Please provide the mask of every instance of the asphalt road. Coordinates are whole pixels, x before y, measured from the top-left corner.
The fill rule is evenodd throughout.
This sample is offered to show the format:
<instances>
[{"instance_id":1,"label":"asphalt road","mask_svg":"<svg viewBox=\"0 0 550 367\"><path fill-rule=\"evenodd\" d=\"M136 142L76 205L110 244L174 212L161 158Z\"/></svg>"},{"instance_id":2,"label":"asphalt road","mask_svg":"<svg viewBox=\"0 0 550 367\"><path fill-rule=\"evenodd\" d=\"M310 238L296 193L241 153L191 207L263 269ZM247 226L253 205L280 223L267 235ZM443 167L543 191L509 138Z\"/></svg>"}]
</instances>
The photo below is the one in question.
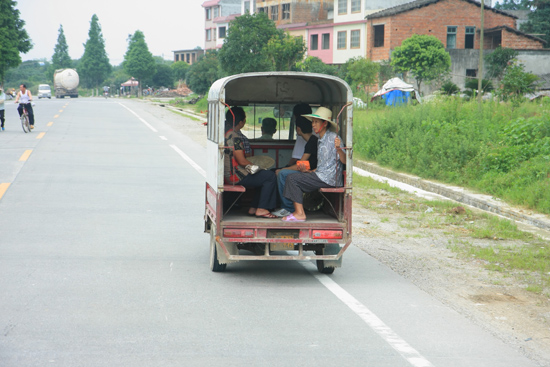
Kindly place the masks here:
<instances>
[{"instance_id":1,"label":"asphalt road","mask_svg":"<svg viewBox=\"0 0 550 367\"><path fill-rule=\"evenodd\" d=\"M187 120L182 116L159 114L159 108L137 101L95 98L36 101L36 130L26 135L21 128L15 109L7 100L6 131L0 133L0 367L44 366L354 366L527 367L536 365L520 354L353 246L346 252L343 266L330 276L318 274L310 262L244 262L228 265L226 273L213 273L208 269L209 237L203 233L205 149L174 126Z\"/></svg>"}]
</instances>

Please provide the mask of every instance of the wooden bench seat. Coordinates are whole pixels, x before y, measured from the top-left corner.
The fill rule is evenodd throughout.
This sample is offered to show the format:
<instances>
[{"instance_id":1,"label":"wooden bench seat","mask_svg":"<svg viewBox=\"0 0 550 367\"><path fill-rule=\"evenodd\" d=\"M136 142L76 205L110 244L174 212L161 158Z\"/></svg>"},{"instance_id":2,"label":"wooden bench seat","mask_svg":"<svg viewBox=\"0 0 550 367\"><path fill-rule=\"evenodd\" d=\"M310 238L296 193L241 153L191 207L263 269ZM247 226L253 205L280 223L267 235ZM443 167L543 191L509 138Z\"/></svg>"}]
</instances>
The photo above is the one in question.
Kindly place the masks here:
<instances>
[{"instance_id":1,"label":"wooden bench seat","mask_svg":"<svg viewBox=\"0 0 550 367\"><path fill-rule=\"evenodd\" d=\"M238 185L224 184L223 190L225 191L232 192L241 192L241 193L246 191L246 189L244 186L240 185Z\"/></svg>"}]
</instances>

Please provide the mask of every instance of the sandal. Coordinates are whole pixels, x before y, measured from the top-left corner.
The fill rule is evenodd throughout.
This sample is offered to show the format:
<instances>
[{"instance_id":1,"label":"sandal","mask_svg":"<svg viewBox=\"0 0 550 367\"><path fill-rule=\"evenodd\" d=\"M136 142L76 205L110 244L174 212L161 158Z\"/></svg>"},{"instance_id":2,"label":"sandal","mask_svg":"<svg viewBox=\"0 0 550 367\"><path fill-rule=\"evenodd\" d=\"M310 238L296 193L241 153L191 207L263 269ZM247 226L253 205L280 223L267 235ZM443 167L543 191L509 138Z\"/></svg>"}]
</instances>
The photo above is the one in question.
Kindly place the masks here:
<instances>
[{"instance_id":1,"label":"sandal","mask_svg":"<svg viewBox=\"0 0 550 367\"><path fill-rule=\"evenodd\" d=\"M279 218L277 216L272 214L273 213L267 212L269 213L266 213L262 215L255 215L256 218L260 218L271 219Z\"/></svg>"},{"instance_id":2,"label":"sandal","mask_svg":"<svg viewBox=\"0 0 550 367\"><path fill-rule=\"evenodd\" d=\"M291 214L287 216L283 218L282 217L282 221L289 222L304 222L307 220L303 219L298 219L292 214Z\"/></svg>"}]
</instances>

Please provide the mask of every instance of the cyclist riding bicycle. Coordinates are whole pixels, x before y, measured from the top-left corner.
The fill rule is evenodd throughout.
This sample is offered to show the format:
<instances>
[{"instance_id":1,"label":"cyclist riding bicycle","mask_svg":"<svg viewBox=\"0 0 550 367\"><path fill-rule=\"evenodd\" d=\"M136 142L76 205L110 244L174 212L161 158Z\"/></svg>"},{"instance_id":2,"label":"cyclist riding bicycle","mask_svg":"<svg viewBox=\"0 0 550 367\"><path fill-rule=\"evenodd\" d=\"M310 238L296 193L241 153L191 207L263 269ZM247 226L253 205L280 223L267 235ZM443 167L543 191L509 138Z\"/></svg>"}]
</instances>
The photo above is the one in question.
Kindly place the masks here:
<instances>
[{"instance_id":1,"label":"cyclist riding bicycle","mask_svg":"<svg viewBox=\"0 0 550 367\"><path fill-rule=\"evenodd\" d=\"M20 85L20 90L17 94L15 102L16 104L19 103L18 109L20 118L23 113L23 105L27 110L29 118L30 128L34 130L34 115L31 102L32 102L32 96L30 90L27 90L25 83Z\"/></svg>"}]
</instances>

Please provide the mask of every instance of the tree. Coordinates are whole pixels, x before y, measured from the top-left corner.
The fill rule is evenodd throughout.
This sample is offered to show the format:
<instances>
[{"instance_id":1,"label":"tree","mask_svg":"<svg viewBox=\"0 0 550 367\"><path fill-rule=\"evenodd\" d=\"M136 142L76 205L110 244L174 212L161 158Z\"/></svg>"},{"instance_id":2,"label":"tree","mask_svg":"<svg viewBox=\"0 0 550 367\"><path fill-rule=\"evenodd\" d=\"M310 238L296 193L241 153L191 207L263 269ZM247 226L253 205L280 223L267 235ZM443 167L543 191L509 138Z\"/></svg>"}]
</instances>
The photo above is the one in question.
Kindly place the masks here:
<instances>
[{"instance_id":1,"label":"tree","mask_svg":"<svg viewBox=\"0 0 550 367\"><path fill-rule=\"evenodd\" d=\"M176 61L178 62L174 62L171 66L175 80L179 81L180 80L186 80L186 76L189 68L189 64L184 61Z\"/></svg>"},{"instance_id":2,"label":"tree","mask_svg":"<svg viewBox=\"0 0 550 367\"><path fill-rule=\"evenodd\" d=\"M7 69L17 67L21 62L20 53L27 53L32 47L32 42L24 28L25 22L20 19L20 12L15 7L17 3L12 0L0 0L0 86L2 86Z\"/></svg>"},{"instance_id":3,"label":"tree","mask_svg":"<svg viewBox=\"0 0 550 367\"><path fill-rule=\"evenodd\" d=\"M514 61L511 65L508 66L502 80L502 86L500 94L504 100L511 99L515 101L523 99L524 94L531 93L535 90L537 81L539 78L534 74L524 71L524 65Z\"/></svg>"},{"instance_id":4,"label":"tree","mask_svg":"<svg viewBox=\"0 0 550 367\"><path fill-rule=\"evenodd\" d=\"M303 60L296 63L297 67L299 71L307 72L324 74L333 76L337 75L338 71L336 67L332 65L325 64L320 58L312 56L308 56Z\"/></svg>"},{"instance_id":5,"label":"tree","mask_svg":"<svg viewBox=\"0 0 550 367\"><path fill-rule=\"evenodd\" d=\"M538 36L546 41L545 47L550 47L550 0L536 0L532 3L537 8L528 15L529 21L521 25L521 30L528 33L543 34L543 36Z\"/></svg>"},{"instance_id":6,"label":"tree","mask_svg":"<svg viewBox=\"0 0 550 367\"><path fill-rule=\"evenodd\" d=\"M134 34L128 38L129 43L127 51L124 57L123 66L125 71L130 75L136 78L140 84L139 93L141 93L141 84L152 78L156 70L156 63L145 41L145 37L142 31L136 30Z\"/></svg>"},{"instance_id":7,"label":"tree","mask_svg":"<svg viewBox=\"0 0 550 367\"><path fill-rule=\"evenodd\" d=\"M191 65L187 74L187 78L190 89L200 95L204 95L209 89L212 83L223 76L218 60L218 52L213 50L208 50L204 56L198 59L198 61Z\"/></svg>"},{"instance_id":8,"label":"tree","mask_svg":"<svg viewBox=\"0 0 550 367\"><path fill-rule=\"evenodd\" d=\"M502 0L502 2L496 3L495 8L494 6L495 9L504 10L530 10L532 5L532 0Z\"/></svg>"},{"instance_id":9,"label":"tree","mask_svg":"<svg viewBox=\"0 0 550 367\"><path fill-rule=\"evenodd\" d=\"M272 69L272 64L266 54L265 49L269 41L275 36L280 37L282 31L276 29L275 23L268 18L267 14L263 13L252 14L246 13L231 21L228 30L223 46L219 52L219 61L222 68L229 75L247 72L262 71L268 71Z\"/></svg>"},{"instance_id":10,"label":"tree","mask_svg":"<svg viewBox=\"0 0 550 367\"><path fill-rule=\"evenodd\" d=\"M445 50L444 46L441 41L434 36L428 35L415 35L403 41L401 46L395 48L391 56L391 64L395 71L400 72L410 72L417 81L417 85L419 90L423 81L429 81L437 78L444 74L449 72L451 64L450 56Z\"/></svg>"},{"instance_id":11,"label":"tree","mask_svg":"<svg viewBox=\"0 0 550 367\"><path fill-rule=\"evenodd\" d=\"M357 85L367 89L367 95L369 92L369 87L377 81L377 77L380 70L380 65L374 61L361 57L353 59L348 67L348 73L352 81L357 84Z\"/></svg>"},{"instance_id":12,"label":"tree","mask_svg":"<svg viewBox=\"0 0 550 367\"><path fill-rule=\"evenodd\" d=\"M62 24L60 26L58 32L59 32L57 42L54 48L54 53L52 56L52 62L49 73L53 81L54 70L66 68L71 68L73 63L68 52L68 47L64 33Z\"/></svg>"},{"instance_id":13,"label":"tree","mask_svg":"<svg viewBox=\"0 0 550 367\"><path fill-rule=\"evenodd\" d=\"M291 36L287 33L281 33L283 34L273 36L268 42L265 48L265 55L271 63L271 70L278 71L288 71L296 67L295 66L297 61L302 60L307 48L302 38Z\"/></svg>"},{"instance_id":14,"label":"tree","mask_svg":"<svg viewBox=\"0 0 550 367\"><path fill-rule=\"evenodd\" d=\"M519 52L513 49L507 48L503 48L499 46L494 51L490 53L485 55L486 68L486 76L489 78L493 78L500 79L504 73L507 67L513 59L514 60L519 54Z\"/></svg>"},{"instance_id":15,"label":"tree","mask_svg":"<svg viewBox=\"0 0 550 367\"><path fill-rule=\"evenodd\" d=\"M105 50L105 43L97 15L94 14L92 17L88 34L88 39L84 45L84 53L79 63L78 71L81 81L84 81L84 85L90 88L96 88L108 77L112 69L109 60Z\"/></svg>"},{"instance_id":16,"label":"tree","mask_svg":"<svg viewBox=\"0 0 550 367\"><path fill-rule=\"evenodd\" d=\"M154 86L159 87L164 86L162 87L172 88L174 84L174 80L173 71L169 65L165 64L156 64L156 71L152 79Z\"/></svg>"}]
</instances>

